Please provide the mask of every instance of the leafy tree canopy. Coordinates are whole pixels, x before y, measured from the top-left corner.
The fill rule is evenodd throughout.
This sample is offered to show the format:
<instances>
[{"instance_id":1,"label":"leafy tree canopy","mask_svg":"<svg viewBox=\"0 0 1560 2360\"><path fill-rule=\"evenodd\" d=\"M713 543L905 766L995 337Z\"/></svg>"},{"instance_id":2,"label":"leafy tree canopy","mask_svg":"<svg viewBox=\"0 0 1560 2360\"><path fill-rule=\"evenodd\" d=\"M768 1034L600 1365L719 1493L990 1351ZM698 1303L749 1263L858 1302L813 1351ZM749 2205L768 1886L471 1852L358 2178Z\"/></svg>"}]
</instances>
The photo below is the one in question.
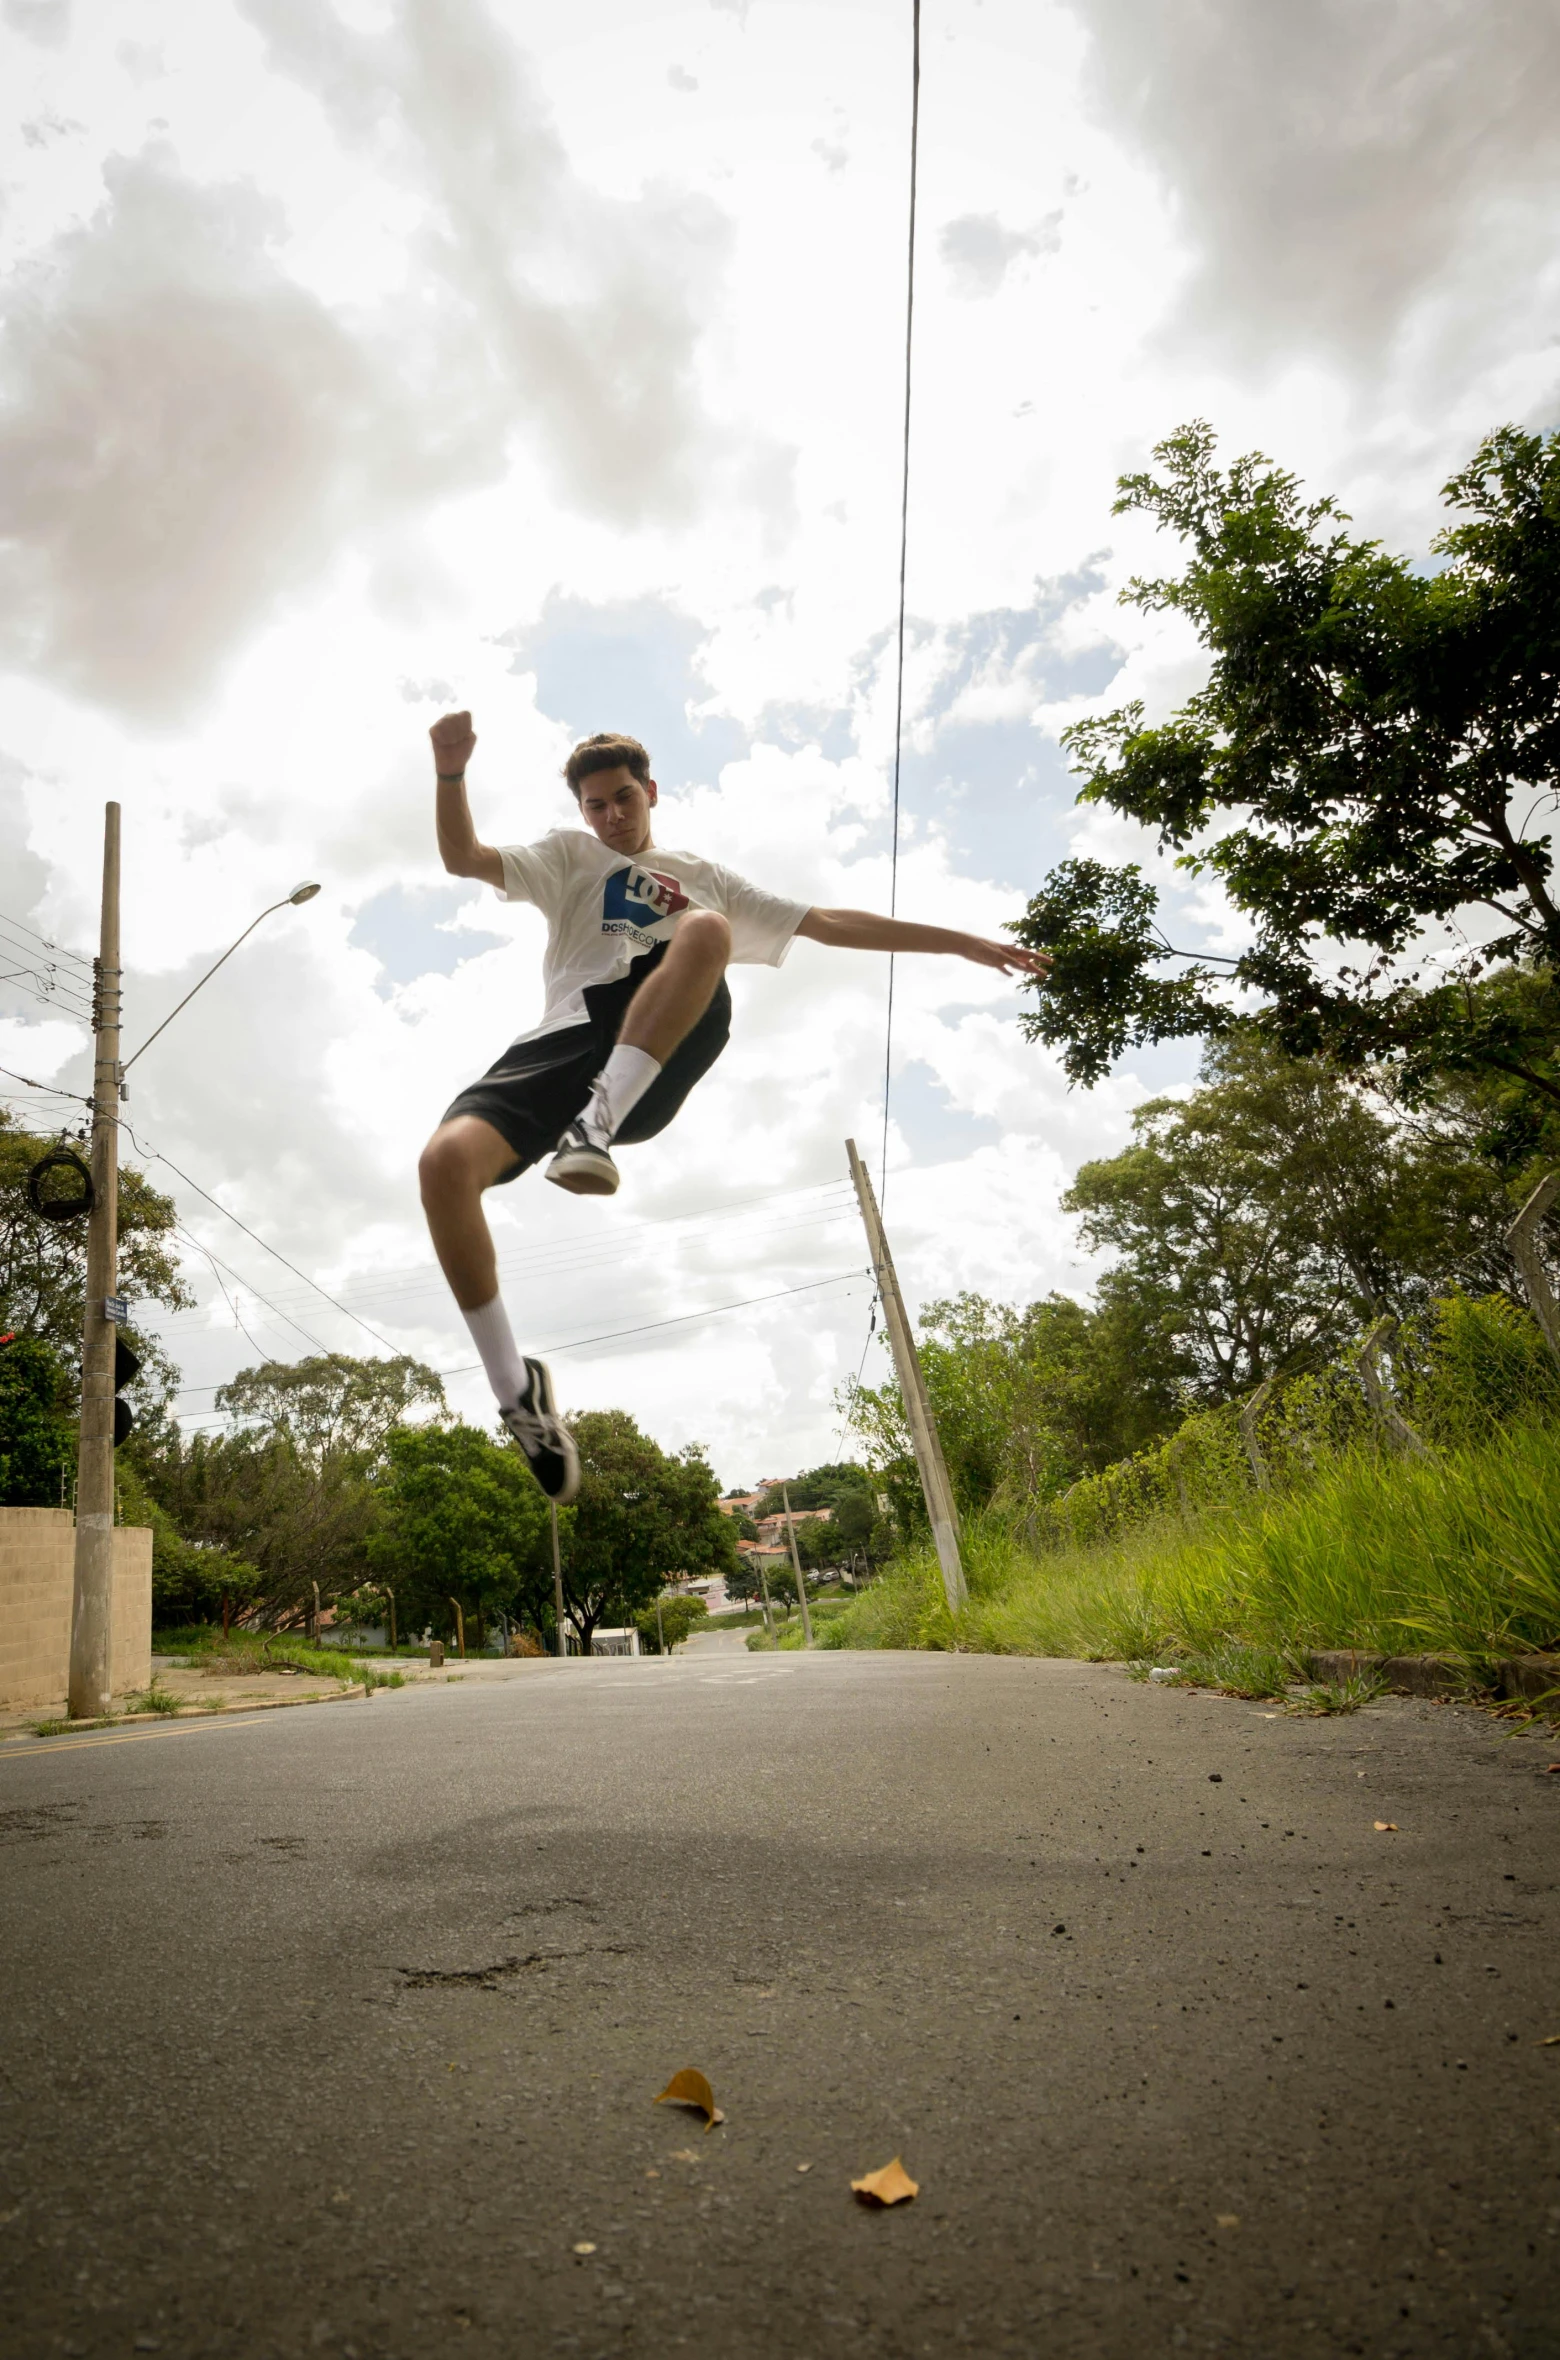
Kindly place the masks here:
<instances>
[{"instance_id":1,"label":"leafy tree canopy","mask_svg":"<svg viewBox=\"0 0 1560 2360\"><path fill-rule=\"evenodd\" d=\"M87 1221L53 1222L34 1212L25 1193L28 1170L56 1142L24 1130L0 1107L0 1332L14 1330L50 1346L70 1373L72 1392L79 1374L85 1283ZM156 1190L134 1166L120 1168L118 1290L131 1302L154 1302L174 1311L190 1307L195 1299L180 1274L172 1245L178 1211L172 1199ZM154 1339L130 1324L124 1333L143 1363L132 1393L144 1404L157 1401L177 1380L177 1371Z\"/></svg>"},{"instance_id":2,"label":"leafy tree canopy","mask_svg":"<svg viewBox=\"0 0 1560 2360\"><path fill-rule=\"evenodd\" d=\"M609 1617L627 1623L651 1602L670 1575L727 1573L738 1557L730 1519L718 1512L716 1479L696 1445L674 1455L664 1452L625 1411L584 1412L572 1425L581 1460L581 1486L574 1505L560 1513L560 1539L566 1609L588 1653L593 1630Z\"/></svg>"},{"instance_id":3,"label":"leafy tree canopy","mask_svg":"<svg viewBox=\"0 0 1560 2360\"><path fill-rule=\"evenodd\" d=\"M871 1491L871 1479L866 1468L857 1462L826 1463L801 1473L787 1484L792 1510L834 1508L852 1492ZM785 1512L785 1497L781 1486L777 1485L761 1495L753 1512L756 1518Z\"/></svg>"},{"instance_id":4,"label":"leafy tree canopy","mask_svg":"<svg viewBox=\"0 0 1560 2360\"><path fill-rule=\"evenodd\" d=\"M390 1433L376 1493L381 1514L365 1545L376 1575L393 1589L401 1629L447 1631L454 1622L450 1599L458 1597L464 1616L482 1626L499 1611L544 1626L551 1595L550 1527L545 1501L518 1452L463 1422L401 1427Z\"/></svg>"},{"instance_id":5,"label":"leafy tree canopy","mask_svg":"<svg viewBox=\"0 0 1560 2360\"><path fill-rule=\"evenodd\" d=\"M981 1509L1000 1494L1020 1498L1043 1497L1153 1440L1180 1415L1182 1366L1179 1355L1128 1292L1112 1293L1107 1283L1097 1309L1056 1294L1020 1309L971 1294L925 1306L917 1346L957 1501L965 1512ZM901 1533L924 1530L926 1516L898 1383L856 1388L850 1410Z\"/></svg>"},{"instance_id":6,"label":"leafy tree canopy","mask_svg":"<svg viewBox=\"0 0 1560 2360\"><path fill-rule=\"evenodd\" d=\"M229 1411L249 1429L289 1441L300 1454L315 1465L331 1454L345 1453L369 1460L376 1458L390 1435L412 1409L444 1410L446 1395L437 1372L406 1356L366 1360L332 1352L288 1364L272 1362L242 1371L216 1395L218 1409Z\"/></svg>"},{"instance_id":7,"label":"leafy tree canopy","mask_svg":"<svg viewBox=\"0 0 1560 2360\"><path fill-rule=\"evenodd\" d=\"M407 1359L363 1360L333 1353L290 1365L273 1363L240 1372L216 1399L244 1421L225 1434L182 1436L169 1421L131 1437L124 1454L186 1540L223 1549L259 1570L262 1582L250 1609L272 1624L296 1621L312 1606L314 1584L329 1602L357 1588L370 1574L366 1543L380 1510L373 1478L390 1435L408 1408L443 1406L442 1386L435 1372Z\"/></svg>"},{"instance_id":8,"label":"leafy tree canopy","mask_svg":"<svg viewBox=\"0 0 1560 2360\"><path fill-rule=\"evenodd\" d=\"M672 1593L641 1609L634 1620L643 1645L652 1653L661 1653L663 1640L666 1653L670 1654L687 1639L695 1628L708 1617L708 1606L703 1598L681 1593Z\"/></svg>"},{"instance_id":9,"label":"leafy tree canopy","mask_svg":"<svg viewBox=\"0 0 1560 2360\"><path fill-rule=\"evenodd\" d=\"M1502 1237L1511 1209L1495 1171L1450 1134L1396 1124L1325 1063L1287 1059L1259 1030L1250 1027L1209 1048L1201 1086L1184 1099L1157 1099L1136 1110L1131 1148L1082 1167L1063 1207L1081 1215L1084 1242L1117 1258L1101 1289L1101 1304L1131 1307L1189 1400L1230 1400L1270 1376L1327 1361L1381 1311L1409 1313L1436 1291L1516 1287Z\"/></svg>"},{"instance_id":10,"label":"leafy tree canopy","mask_svg":"<svg viewBox=\"0 0 1560 2360\"><path fill-rule=\"evenodd\" d=\"M55 1507L69 1504L76 1466L75 1385L60 1355L46 1343L20 1334L0 1340L0 1504Z\"/></svg>"},{"instance_id":11,"label":"leafy tree canopy","mask_svg":"<svg viewBox=\"0 0 1560 2360\"><path fill-rule=\"evenodd\" d=\"M1390 1063L1410 1096L1443 1072L1500 1072L1560 1108L1553 991L1560 941L1549 828L1560 777L1560 440L1505 428L1489 437L1444 495L1461 517L1434 544L1445 564L1429 576L1349 531L1333 500L1304 501L1295 478L1254 454L1219 469L1211 429L1198 422L1157 447L1161 473L1123 477L1115 512L1146 512L1188 547L1183 573L1128 585L1129 602L1187 615L1213 658L1208 683L1166 722L1148 727L1137 703L1067 731L1083 795L1149 827L1191 873L1214 875L1253 931L1253 947L1226 965L1172 952L1156 923L1157 893L1137 868L1075 858L1056 868L1013 931L1056 961L1025 1030L1058 1048L1074 1081L1095 1082L1128 1046L1176 1036L1226 1034L1245 1009L1293 1056L1325 1055L1347 1068ZM1472 987L1494 964L1539 980L1538 992L1480 993ZM1474 906L1496 920L1484 947L1463 953L1455 915ZM1461 964L1424 980L1427 958L1449 948Z\"/></svg>"}]
</instances>

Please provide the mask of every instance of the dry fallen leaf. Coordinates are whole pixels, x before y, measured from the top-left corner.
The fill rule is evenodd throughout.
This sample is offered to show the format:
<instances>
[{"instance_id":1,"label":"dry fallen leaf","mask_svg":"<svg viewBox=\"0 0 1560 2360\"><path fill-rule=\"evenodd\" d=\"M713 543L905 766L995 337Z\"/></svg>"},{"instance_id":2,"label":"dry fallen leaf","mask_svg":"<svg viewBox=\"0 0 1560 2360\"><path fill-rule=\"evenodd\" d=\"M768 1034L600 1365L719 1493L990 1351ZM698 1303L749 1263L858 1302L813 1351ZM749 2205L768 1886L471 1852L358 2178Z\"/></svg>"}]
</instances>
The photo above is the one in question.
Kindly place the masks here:
<instances>
[{"instance_id":1,"label":"dry fallen leaf","mask_svg":"<svg viewBox=\"0 0 1560 2360\"><path fill-rule=\"evenodd\" d=\"M804 2174L810 2171L812 2167L809 2161L796 2165L796 2171L800 2174Z\"/></svg>"},{"instance_id":2,"label":"dry fallen leaf","mask_svg":"<svg viewBox=\"0 0 1560 2360\"><path fill-rule=\"evenodd\" d=\"M1240 2225L1240 2217L1231 2213L1221 2213L1216 2216L1216 2224L1223 2228L1232 2228Z\"/></svg>"},{"instance_id":3,"label":"dry fallen leaf","mask_svg":"<svg viewBox=\"0 0 1560 2360\"><path fill-rule=\"evenodd\" d=\"M647 2168L644 2175L648 2179L656 2179L660 2177L660 2173L658 2169L652 2168Z\"/></svg>"},{"instance_id":4,"label":"dry fallen leaf","mask_svg":"<svg viewBox=\"0 0 1560 2360\"><path fill-rule=\"evenodd\" d=\"M1545 1770L1547 1774L1553 1774L1560 1773L1560 1761L1545 1764Z\"/></svg>"},{"instance_id":5,"label":"dry fallen leaf","mask_svg":"<svg viewBox=\"0 0 1560 2360\"><path fill-rule=\"evenodd\" d=\"M1400 1832L1396 1823L1377 1820L1373 1823L1376 1832Z\"/></svg>"},{"instance_id":6,"label":"dry fallen leaf","mask_svg":"<svg viewBox=\"0 0 1560 2360\"><path fill-rule=\"evenodd\" d=\"M895 2157L884 2167L850 2183L853 2191L866 2203L887 2207L915 2197L920 2188L905 2171L899 2158Z\"/></svg>"},{"instance_id":7,"label":"dry fallen leaf","mask_svg":"<svg viewBox=\"0 0 1560 2360\"><path fill-rule=\"evenodd\" d=\"M684 2162L691 2165L698 2165L702 2160L697 2151L690 2149L672 2151L669 2159Z\"/></svg>"},{"instance_id":8,"label":"dry fallen leaf","mask_svg":"<svg viewBox=\"0 0 1560 2360\"><path fill-rule=\"evenodd\" d=\"M1540 2046L1560 2046L1560 2033L1544 2037L1534 2044Z\"/></svg>"},{"instance_id":9,"label":"dry fallen leaf","mask_svg":"<svg viewBox=\"0 0 1560 2360\"><path fill-rule=\"evenodd\" d=\"M725 2119L724 2113L715 2103L710 2083L704 2074L693 2067L677 2072L654 2103L673 2102L701 2111L706 2116L706 2134Z\"/></svg>"},{"instance_id":10,"label":"dry fallen leaf","mask_svg":"<svg viewBox=\"0 0 1560 2360\"><path fill-rule=\"evenodd\" d=\"M573 2253L579 2256L588 2256L594 2254L597 2249L595 2242L583 2241L573 2245L572 2249Z\"/></svg>"}]
</instances>

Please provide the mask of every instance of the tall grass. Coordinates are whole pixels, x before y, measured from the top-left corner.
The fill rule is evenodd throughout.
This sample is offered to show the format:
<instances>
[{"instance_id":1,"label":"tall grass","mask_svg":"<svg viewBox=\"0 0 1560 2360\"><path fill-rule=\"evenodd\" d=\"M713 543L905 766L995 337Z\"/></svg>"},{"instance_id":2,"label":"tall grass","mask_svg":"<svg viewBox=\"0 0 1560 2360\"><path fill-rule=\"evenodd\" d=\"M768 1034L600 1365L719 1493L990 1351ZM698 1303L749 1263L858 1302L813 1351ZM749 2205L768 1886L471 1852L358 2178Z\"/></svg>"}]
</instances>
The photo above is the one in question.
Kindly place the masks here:
<instances>
[{"instance_id":1,"label":"tall grass","mask_svg":"<svg viewBox=\"0 0 1560 2360\"><path fill-rule=\"evenodd\" d=\"M1511 1307L1449 1304L1400 1350L1398 1393L1434 1446L1426 1457L1392 1455L1335 1372L1307 1381L1261 1431L1265 1489L1259 1489L1230 1416L1195 1419L1158 1451L1094 1480L1038 1515L988 1513L965 1529L969 1607L951 1618L931 1549L912 1551L830 1628L823 1644L1165 1660L1215 1659L1233 1649L1275 1667L1314 1647L1452 1655L1475 1667L1498 1656L1560 1643L1560 1386Z\"/></svg>"}]
</instances>

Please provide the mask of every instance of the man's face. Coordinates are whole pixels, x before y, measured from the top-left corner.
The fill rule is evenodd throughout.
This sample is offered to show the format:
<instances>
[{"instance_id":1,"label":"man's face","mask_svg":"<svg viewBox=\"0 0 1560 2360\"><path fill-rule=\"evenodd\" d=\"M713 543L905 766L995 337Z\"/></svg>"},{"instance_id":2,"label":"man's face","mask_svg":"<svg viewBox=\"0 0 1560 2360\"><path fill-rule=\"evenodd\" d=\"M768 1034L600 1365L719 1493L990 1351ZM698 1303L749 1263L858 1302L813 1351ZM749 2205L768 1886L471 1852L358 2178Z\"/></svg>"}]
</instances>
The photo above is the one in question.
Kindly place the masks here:
<instances>
[{"instance_id":1,"label":"man's face","mask_svg":"<svg viewBox=\"0 0 1560 2360\"><path fill-rule=\"evenodd\" d=\"M640 782L626 765L590 773L581 784L580 811L585 822L605 845L615 851L636 855L651 843L651 814L659 798L656 782Z\"/></svg>"}]
</instances>

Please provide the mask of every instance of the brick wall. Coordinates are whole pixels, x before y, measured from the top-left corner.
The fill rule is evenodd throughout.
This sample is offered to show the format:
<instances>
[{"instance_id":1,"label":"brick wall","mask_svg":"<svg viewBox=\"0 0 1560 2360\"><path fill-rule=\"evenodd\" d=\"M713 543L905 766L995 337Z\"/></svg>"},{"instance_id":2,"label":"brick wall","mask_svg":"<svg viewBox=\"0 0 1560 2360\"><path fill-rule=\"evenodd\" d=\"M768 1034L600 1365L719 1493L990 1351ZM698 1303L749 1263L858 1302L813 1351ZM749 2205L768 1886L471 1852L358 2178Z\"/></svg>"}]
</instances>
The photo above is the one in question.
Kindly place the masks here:
<instances>
[{"instance_id":1,"label":"brick wall","mask_svg":"<svg viewBox=\"0 0 1560 2360\"><path fill-rule=\"evenodd\" d=\"M74 1517L68 1510L0 1506L0 1709L61 1703L67 1693L74 1568ZM117 1527L115 1533L110 1682L115 1697L146 1686L150 1679L152 1534L148 1528Z\"/></svg>"}]
</instances>

